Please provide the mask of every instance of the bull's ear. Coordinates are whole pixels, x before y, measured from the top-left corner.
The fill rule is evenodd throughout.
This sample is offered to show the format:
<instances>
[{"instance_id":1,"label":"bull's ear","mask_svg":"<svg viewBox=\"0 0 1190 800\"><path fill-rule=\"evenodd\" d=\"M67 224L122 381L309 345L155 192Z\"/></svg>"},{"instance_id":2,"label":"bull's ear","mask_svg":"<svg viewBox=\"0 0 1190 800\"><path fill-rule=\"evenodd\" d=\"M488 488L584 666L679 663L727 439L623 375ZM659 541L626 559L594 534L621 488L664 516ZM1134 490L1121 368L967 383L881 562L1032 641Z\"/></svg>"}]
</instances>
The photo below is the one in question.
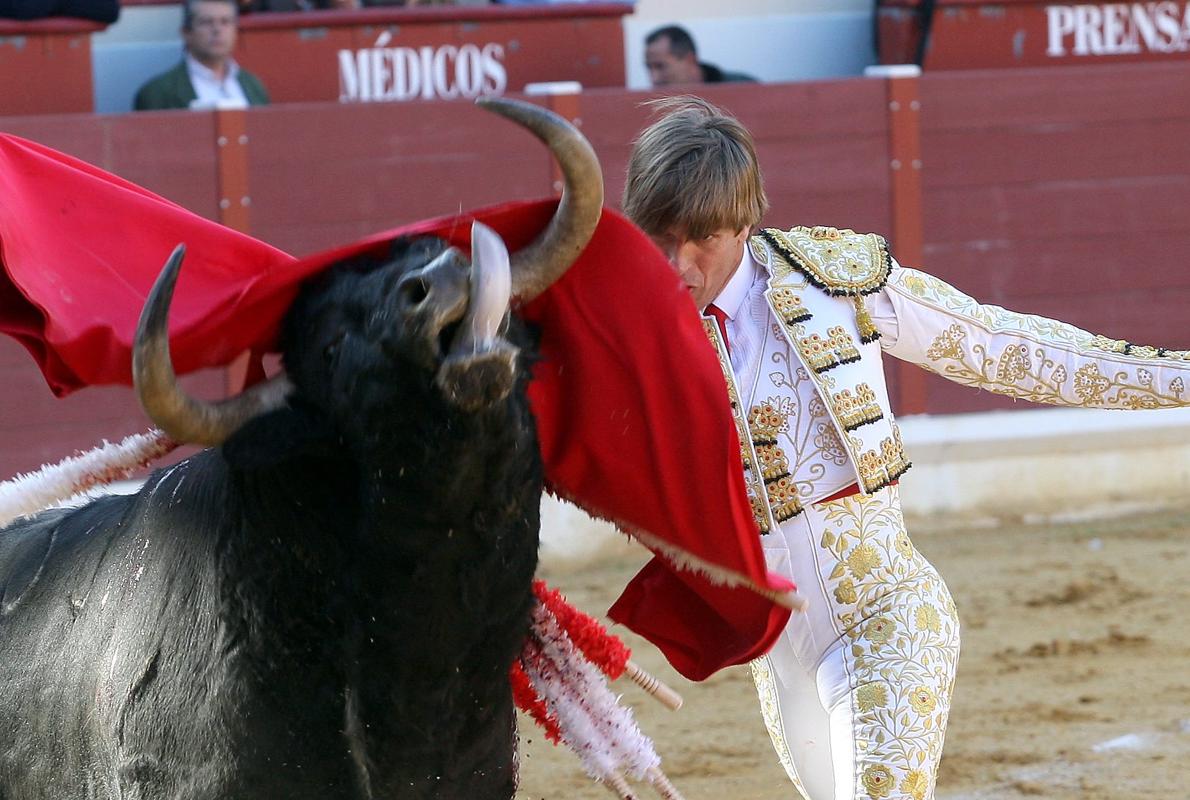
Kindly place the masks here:
<instances>
[{"instance_id":1,"label":"bull's ear","mask_svg":"<svg viewBox=\"0 0 1190 800\"><path fill-rule=\"evenodd\" d=\"M260 469L278 466L287 461L311 457L318 458L332 455L337 438L336 434L322 416L299 407L288 406L258 416L245 424L221 446L224 457L233 468L246 469Z\"/></svg>"}]
</instances>

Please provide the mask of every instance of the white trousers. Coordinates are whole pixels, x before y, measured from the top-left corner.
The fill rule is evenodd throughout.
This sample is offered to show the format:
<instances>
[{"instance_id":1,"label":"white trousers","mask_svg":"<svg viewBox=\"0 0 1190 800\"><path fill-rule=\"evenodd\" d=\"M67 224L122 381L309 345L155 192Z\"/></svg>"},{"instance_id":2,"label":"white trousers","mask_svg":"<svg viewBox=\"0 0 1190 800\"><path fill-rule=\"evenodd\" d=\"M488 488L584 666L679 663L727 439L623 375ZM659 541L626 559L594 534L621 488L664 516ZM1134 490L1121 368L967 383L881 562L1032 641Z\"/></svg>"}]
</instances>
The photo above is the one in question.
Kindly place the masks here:
<instances>
[{"instance_id":1,"label":"white trousers","mask_svg":"<svg viewBox=\"0 0 1190 800\"><path fill-rule=\"evenodd\" d=\"M858 495L810 507L762 539L769 568L793 579L811 605L807 614L795 614L771 653L751 664L764 720L780 761L805 800L880 800L887 797L932 800L959 652L959 627L953 601L938 573L914 548L904 528L897 487L893 485L871 496Z\"/></svg>"}]
</instances>

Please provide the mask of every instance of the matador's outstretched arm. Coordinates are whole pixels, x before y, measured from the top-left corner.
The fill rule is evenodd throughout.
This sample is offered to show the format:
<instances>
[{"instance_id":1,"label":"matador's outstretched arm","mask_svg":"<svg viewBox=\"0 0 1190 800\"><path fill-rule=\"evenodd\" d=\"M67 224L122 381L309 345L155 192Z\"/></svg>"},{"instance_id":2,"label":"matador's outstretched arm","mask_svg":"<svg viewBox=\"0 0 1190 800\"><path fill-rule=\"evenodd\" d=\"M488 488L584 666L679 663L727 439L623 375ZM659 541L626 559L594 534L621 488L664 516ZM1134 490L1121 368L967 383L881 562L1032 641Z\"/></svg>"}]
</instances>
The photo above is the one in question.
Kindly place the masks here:
<instances>
[{"instance_id":1,"label":"matador's outstretched arm","mask_svg":"<svg viewBox=\"0 0 1190 800\"><path fill-rule=\"evenodd\" d=\"M1057 405L1105 408L1148 409L1190 405L1190 351L1138 345L1095 335L1068 324L1040 316L1017 313L997 306L981 304L939 279L920 271L895 265L883 292L866 300L887 352L959 383L1034 402Z\"/></svg>"}]
</instances>

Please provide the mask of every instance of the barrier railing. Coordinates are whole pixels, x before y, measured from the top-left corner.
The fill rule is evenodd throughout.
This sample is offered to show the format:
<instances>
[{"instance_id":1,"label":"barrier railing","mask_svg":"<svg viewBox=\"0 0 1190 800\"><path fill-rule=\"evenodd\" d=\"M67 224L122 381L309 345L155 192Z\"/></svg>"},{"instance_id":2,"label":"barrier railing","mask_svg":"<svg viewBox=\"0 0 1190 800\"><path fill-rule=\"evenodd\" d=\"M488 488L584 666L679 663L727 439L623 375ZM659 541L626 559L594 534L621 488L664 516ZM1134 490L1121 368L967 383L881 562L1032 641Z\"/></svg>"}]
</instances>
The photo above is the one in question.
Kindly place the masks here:
<instances>
[{"instance_id":1,"label":"barrier railing","mask_svg":"<svg viewBox=\"0 0 1190 800\"><path fill-rule=\"evenodd\" d=\"M772 206L766 224L823 224L884 233L901 263L922 267L985 302L1051 316L1113 338L1189 350L1186 308L1190 307L1190 274L1182 266L1190 245L1190 127L1190 63L1126 65L1116 69L1078 68L942 74L795 84L705 86L701 94L738 115L755 134ZM114 116L75 115L0 119L0 128L80 156L203 214L297 254L314 252L410 221L555 192L555 169L543 150L521 131L465 103L415 102L407 104L293 104L241 111L148 113ZM137 430L144 424L131 400L122 412L112 403L97 420L85 397L52 403L29 359L8 341L0 345L0 371L10 390L0 394L0 426L21 425L23 449L9 449L7 429L0 457L25 470L70 448ZM541 99L581 126L603 162L608 205L618 205L631 139L649 119L648 94L607 89ZM1011 401L951 384L907 364L890 374L897 412L945 413L1011 407Z\"/></svg>"}]
</instances>

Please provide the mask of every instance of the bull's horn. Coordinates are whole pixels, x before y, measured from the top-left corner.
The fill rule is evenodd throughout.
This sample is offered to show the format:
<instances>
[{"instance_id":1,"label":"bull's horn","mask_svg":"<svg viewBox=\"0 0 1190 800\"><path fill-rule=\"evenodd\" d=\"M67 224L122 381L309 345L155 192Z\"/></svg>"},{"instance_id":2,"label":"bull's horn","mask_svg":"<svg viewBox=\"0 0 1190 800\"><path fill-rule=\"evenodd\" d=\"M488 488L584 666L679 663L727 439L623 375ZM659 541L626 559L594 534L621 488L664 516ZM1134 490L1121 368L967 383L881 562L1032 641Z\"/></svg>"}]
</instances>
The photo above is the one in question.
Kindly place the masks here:
<instances>
[{"instance_id":1,"label":"bull's horn","mask_svg":"<svg viewBox=\"0 0 1190 800\"><path fill-rule=\"evenodd\" d=\"M548 146L561 167L564 179L562 199L550 224L535 241L515 254L511 262L513 277L512 294L522 303L529 302L556 281L577 258L589 241L600 218L603 201L603 180L598 159L585 137L559 115L533 104L502 98L488 97L477 100L478 104L527 128Z\"/></svg>"},{"instance_id":2,"label":"bull's horn","mask_svg":"<svg viewBox=\"0 0 1190 800\"><path fill-rule=\"evenodd\" d=\"M176 281L185 252L184 245L178 245L161 271L141 313L133 349L133 376L139 400L146 413L156 425L175 441L211 446L220 444L252 417L282 404L291 387L287 379L280 376L229 399L216 403L208 403L189 396L178 385L169 350L168 331L168 314Z\"/></svg>"}]
</instances>

